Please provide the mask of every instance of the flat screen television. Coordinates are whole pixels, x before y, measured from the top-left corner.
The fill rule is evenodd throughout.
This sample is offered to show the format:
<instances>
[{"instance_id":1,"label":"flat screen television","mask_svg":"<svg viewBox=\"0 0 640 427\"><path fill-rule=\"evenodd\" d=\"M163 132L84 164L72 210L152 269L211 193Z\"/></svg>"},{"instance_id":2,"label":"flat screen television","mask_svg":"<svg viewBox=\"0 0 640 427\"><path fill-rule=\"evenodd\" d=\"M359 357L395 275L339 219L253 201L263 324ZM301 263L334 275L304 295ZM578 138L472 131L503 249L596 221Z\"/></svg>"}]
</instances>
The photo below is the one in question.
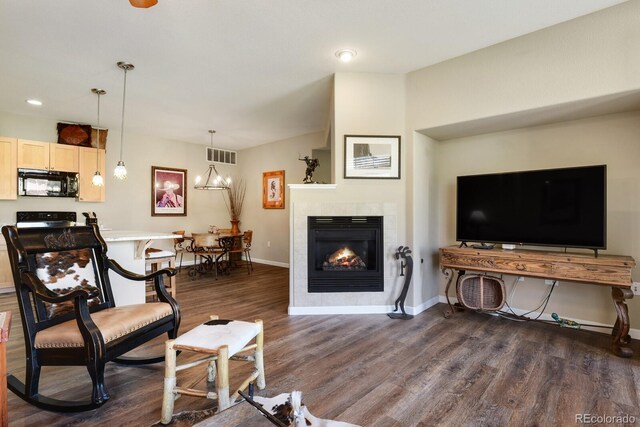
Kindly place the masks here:
<instances>
[{"instance_id":1,"label":"flat screen television","mask_svg":"<svg viewBox=\"0 0 640 427\"><path fill-rule=\"evenodd\" d=\"M457 204L456 239L460 242L500 243L527 245L601 249L606 249L606 165L590 166L466 176L457 176Z\"/></svg>"}]
</instances>

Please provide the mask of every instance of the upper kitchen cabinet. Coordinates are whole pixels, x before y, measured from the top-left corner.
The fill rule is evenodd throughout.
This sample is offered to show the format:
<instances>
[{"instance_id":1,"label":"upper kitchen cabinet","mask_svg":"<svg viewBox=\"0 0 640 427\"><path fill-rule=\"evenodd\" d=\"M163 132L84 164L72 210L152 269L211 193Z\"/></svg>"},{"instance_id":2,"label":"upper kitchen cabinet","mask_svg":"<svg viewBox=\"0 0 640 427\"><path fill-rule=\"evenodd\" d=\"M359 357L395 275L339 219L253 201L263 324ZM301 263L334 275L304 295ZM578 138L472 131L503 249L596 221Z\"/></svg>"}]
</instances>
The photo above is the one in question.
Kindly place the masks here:
<instances>
[{"instance_id":1,"label":"upper kitchen cabinet","mask_svg":"<svg viewBox=\"0 0 640 427\"><path fill-rule=\"evenodd\" d=\"M49 151L50 151L49 147L51 144L45 142L25 140L20 139L18 142L18 167L32 169L49 170L49 157L50 159Z\"/></svg>"},{"instance_id":2,"label":"upper kitchen cabinet","mask_svg":"<svg viewBox=\"0 0 640 427\"><path fill-rule=\"evenodd\" d=\"M13 200L17 199L17 139L13 138L0 137L0 199L9 200Z\"/></svg>"},{"instance_id":3,"label":"upper kitchen cabinet","mask_svg":"<svg viewBox=\"0 0 640 427\"><path fill-rule=\"evenodd\" d=\"M78 201L85 202L104 202L106 194L105 185L97 187L92 184L92 179L98 166L102 177L106 177L105 149L96 150L95 148L79 147L79 186Z\"/></svg>"},{"instance_id":4,"label":"upper kitchen cabinet","mask_svg":"<svg viewBox=\"0 0 640 427\"><path fill-rule=\"evenodd\" d=\"M75 146L60 144L50 144L50 170L70 172L79 172L79 147Z\"/></svg>"},{"instance_id":5,"label":"upper kitchen cabinet","mask_svg":"<svg viewBox=\"0 0 640 427\"><path fill-rule=\"evenodd\" d=\"M61 171L70 172L78 172L79 168L79 152L78 147L69 145L50 143L19 139L18 142L18 168Z\"/></svg>"}]
</instances>

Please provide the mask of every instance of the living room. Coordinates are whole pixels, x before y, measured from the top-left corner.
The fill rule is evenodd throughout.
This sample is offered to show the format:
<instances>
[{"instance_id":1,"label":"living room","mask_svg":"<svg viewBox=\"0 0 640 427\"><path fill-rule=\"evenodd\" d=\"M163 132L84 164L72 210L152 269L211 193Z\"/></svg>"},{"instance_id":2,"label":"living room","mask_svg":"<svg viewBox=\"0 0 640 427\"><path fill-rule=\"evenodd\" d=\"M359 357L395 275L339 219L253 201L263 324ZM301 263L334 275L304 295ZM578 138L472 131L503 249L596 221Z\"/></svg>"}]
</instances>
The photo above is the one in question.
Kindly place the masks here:
<instances>
[{"instance_id":1,"label":"living room","mask_svg":"<svg viewBox=\"0 0 640 427\"><path fill-rule=\"evenodd\" d=\"M415 263L411 288L407 300L408 311L416 316L444 300L445 278L439 270L438 248L455 244L456 176L464 175L607 164L607 254L627 255L640 260L640 203L638 198L640 174L634 160L640 155L637 137L640 131L640 29L640 2L633 0L511 39L413 71L391 74L339 70L321 82L328 120L322 129L238 150L238 166L219 166L221 173L244 178L247 184L246 204L240 225L254 229L253 262L291 269L287 309L293 322L305 314L343 315L353 313L379 316L390 310L402 284L393 251L402 244L411 247ZM152 165L187 169L189 180L208 169L203 147L210 142L206 130L187 142L139 133L126 133L125 154L130 177L122 183L108 177L106 202L79 204L70 200L46 200L47 210L95 211L105 228L167 231L176 229L205 230L211 225L227 226L229 217L220 193L188 190L188 216L159 218L148 215ZM318 298L296 292L296 265L305 254L298 246L295 212L309 213L320 206L322 210L356 215L366 212L382 212L385 216L385 292L336 294ZM345 135L400 135L400 180L355 180L343 178ZM608 288L561 281L548 305L547 312L594 325L613 325L616 314ZM262 210L262 172L285 170L285 184L303 184L305 164L298 159L315 151L330 152L330 165L322 163L318 172L331 184L287 189L284 210ZM57 117L33 116L0 111L0 135L42 141L54 141ZM543 279L526 278L510 301L512 307L528 311L536 307L547 291ZM43 201L22 197L15 201L1 201L0 223L14 223L16 210L41 210ZM628 303L635 354L628 362L637 379L640 302L631 299ZM118 161L118 125L110 127L106 164L113 165ZM141 66L131 73L130 87L136 85L137 74L152 73ZM107 96L119 97L120 87L115 85ZM87 87L86 102L94 102ZM215 146L225 145L221 135ZM514 287L508 278L508 293Z\"/></svg>"}]
</instances>

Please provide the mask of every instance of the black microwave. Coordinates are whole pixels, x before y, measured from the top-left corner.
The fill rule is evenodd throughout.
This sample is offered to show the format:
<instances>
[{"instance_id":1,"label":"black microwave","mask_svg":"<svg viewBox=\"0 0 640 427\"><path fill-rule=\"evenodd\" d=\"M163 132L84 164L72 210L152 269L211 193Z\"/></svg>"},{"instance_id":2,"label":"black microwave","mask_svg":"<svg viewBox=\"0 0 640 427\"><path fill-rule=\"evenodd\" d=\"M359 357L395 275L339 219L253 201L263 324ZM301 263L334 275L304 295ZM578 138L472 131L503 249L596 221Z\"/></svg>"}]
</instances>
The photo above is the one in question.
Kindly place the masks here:
<instances>
[{"instance_id":1,"label":"black microwave","mask_svg":"<svg viewBox=\"0 0 640 427\"><path fill-rule=\"evenodd\" d=\"M73 172L44 171L40 170L18 169L18 196L25 196L50 197L77 197L78 191L78 174Z\"/></svg>"}]
</instances>

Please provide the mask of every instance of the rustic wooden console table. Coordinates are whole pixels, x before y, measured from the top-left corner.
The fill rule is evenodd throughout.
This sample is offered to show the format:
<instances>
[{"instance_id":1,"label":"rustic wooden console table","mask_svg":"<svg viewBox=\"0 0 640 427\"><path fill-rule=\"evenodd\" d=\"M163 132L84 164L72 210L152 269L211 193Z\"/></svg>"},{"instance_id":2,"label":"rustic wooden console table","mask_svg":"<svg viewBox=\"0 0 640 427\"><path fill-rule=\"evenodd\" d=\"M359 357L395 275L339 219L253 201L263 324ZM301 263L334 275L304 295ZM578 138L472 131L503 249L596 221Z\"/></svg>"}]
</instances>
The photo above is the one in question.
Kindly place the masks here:
<instances>
[{"instance_id":1,"label":"rustic wooden console table","mask_svg":"<svg viewBox=\"0 0 640 427\"><path fill-rule=\"evenodd\" d=\"M624 300L633 298L631 272L635 265L634 259L628 256L600 255L596 257L591 254L576 254L557 252L525 250L481 249L453 246L440 249L440 266L443 273L447 278L446 293L447 301L449 301L448 292L456 270L459 278L467 270L577 282L612 287L612 297L617 314L617 318L612 333L613 338L612 349L615 354L622 357L631 357L633 352L629 345L631 339L629 335L630 325L627 306Z\"/></svg>"}]
</instances>

